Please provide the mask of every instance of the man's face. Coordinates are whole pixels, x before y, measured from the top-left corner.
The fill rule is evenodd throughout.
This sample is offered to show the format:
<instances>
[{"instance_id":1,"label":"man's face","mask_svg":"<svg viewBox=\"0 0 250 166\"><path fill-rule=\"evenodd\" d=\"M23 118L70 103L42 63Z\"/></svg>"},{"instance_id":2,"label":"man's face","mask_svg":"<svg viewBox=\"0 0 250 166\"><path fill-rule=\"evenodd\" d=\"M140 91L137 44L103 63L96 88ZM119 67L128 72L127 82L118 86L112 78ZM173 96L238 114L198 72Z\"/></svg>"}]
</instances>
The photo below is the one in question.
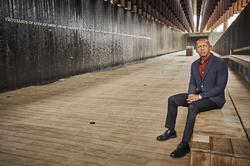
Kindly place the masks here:
<instances>
[{"instance_id":1,"label":"man's face","mask_svg":"<svg viewBox=\"0 0 250 166\"><path fill-rule=\"evenodd\" d=\"M203 57L204 58L208 56L211 49L207 42L203 41L198 41L196 45L196 50L200 57L202 58Z\"/></svg>"}]
</instances>

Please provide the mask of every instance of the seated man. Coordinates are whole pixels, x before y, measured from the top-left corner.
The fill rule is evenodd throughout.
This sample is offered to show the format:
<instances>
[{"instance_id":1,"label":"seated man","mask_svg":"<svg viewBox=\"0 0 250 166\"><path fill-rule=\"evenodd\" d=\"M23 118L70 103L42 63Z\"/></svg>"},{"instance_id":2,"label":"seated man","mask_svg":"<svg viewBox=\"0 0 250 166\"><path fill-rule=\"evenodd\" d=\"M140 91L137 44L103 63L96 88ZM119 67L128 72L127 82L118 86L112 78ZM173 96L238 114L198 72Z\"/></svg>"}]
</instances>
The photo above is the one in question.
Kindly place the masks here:
<instances>
[{"instance_id":1,"label":"seated man","mask_svg":"<svg viewBox=\"0 0 250 166\"><path fill-rule=\"evenodd\" d=\"M226 86L228 78L228 74L227 65L225 61L215 56L210 52L211 46L207 39L201 38L196 43L196 50L200 57L200 58L192 63L191 68L191 73L189 86L188 93L183 93L172 96L168 98L168 109L165 127L168 128L163 134L158 136L157 139L159 141L164 141L176 137L175 125L177 114L177 106L183 106L188 107L188 113L181 143L177 147L170 155L171 157L176 158L184 156L190 152L189 143L191 138L196 117L197 113L207 111L214 109L222 108L225 103L225 99L224 90Z\"/></svg>"}]
</instances>

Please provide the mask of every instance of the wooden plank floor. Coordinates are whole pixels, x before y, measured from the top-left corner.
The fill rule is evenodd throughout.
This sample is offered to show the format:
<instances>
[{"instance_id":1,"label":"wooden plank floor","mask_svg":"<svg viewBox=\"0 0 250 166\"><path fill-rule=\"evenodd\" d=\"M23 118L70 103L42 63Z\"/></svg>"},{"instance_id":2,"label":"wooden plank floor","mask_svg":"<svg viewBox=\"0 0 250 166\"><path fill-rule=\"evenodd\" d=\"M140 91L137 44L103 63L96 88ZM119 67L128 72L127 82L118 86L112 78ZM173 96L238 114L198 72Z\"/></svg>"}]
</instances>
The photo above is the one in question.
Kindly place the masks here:
<instances>
[{"instance_id":1,"label":"wooden plank floor","mask_svg":"<svg viewBox=\"0 0 250 166\"><path fill-rule=\"evenodd\" d=\"M0 114L1 118L0 125L0 165L116 165L163 165L167 164L176 165L188 165L189 161L189 156L178 160L173 160L169 157L169 153L174 149L180 138L166 142L161 143L156 141L155 137L159 134L164 131L164 124L166 113L166 102L167 96L177 93L181 90L185 91L187 86L190 62L194 59L177 53L177 55L167 56L151 59L143 63L133 64L108 71L89 73L59 81L55 83L43 86L35 86L0 94ZM186 111L180 112L178 122L185 120L186 115ZM181 136L183 125L178 123L178 134ZM88 123L95 120L96 124L90 124Z\"/></svg>"},{"instance_id":2,"label":"wooden plank floor","mask_svg":"<svg viewBox=\"0 0 250 166\"><path fill-rule=\"evenodd\" d=\"M8 166L17 165L67 165L72 166L77 165L81 166L90 165L130 166L139 165L153 166L168 165L175 166L179 165L184 166L189 165L190 161L190 154L180 159L174 160L169 157L169 153L174 149L181 139L182 134L187 112L185 108L180 108L176 125L178 137L166 142L156 142L155 137L164 131L164 127L166 112L167 97L174 94L187 91L187 86L189 79L190 65L193 60L198 58L197 56L189 57L184 56L184 51L173 54L151 59L141 63L127 65L120 68L100 72L88 73L61 80L52 84L41 86L34 86L0 94L0 165ZM93 120L96 124L90 124Z\"/></svg>"}]
</instances>

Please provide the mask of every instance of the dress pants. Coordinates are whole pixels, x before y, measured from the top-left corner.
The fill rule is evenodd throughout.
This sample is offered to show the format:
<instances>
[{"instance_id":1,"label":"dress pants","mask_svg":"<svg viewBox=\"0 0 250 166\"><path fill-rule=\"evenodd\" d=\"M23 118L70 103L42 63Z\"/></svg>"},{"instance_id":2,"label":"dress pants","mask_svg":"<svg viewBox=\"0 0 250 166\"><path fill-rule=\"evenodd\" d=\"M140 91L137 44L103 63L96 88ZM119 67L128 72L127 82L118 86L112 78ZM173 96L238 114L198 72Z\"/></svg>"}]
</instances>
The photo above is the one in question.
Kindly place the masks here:
<instances>
[{"instance_id":1,"label":"dress pants","mask_svg":"<svg viewBox=\"0 0 250 166\"><path fill-rule=\"evenodd\" d=\"M176 121L177 113L178 106L181 106L188 107L188 112L187 116L186 123L182 139L182 141L189 142L191 138L194 126L196 116L199 112L203 112L208 111L213 109L217 109L219 108L216 104L216 103L212 101L208 98L203 98L199 100L192 102L191 104L187 103L188 93L182 93L172 96L171 95L168 99L168 110L166 120L165 127L171 129L169 130L174 130Z\"/></svg>"}]
</instances>

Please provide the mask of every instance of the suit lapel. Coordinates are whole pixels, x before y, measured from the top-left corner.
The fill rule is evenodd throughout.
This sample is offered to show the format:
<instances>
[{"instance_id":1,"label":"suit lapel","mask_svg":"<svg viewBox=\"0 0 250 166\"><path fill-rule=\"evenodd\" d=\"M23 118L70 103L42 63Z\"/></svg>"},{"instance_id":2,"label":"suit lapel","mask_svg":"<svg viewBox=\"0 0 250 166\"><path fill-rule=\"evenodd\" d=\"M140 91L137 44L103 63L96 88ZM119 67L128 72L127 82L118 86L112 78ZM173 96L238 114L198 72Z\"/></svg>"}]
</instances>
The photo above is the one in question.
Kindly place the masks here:
<instances>
[{"instance_id":1,"label":"suit lapel","mask_svg":"<svg viewBox=\"0 0 250 166\"><path fill-rule=\"evenodd\" d=\"M195 66L195 71L194 69L195 73L195 76L198 80L197 81L201 82L201 78L199 72L199 61L197 61L197 64L196 62L194 68Z\"/></svg>"},{"instance_id":2,"label":"suit lapel","mask_svg":"<svg viewBox=\"0 0 250 166\"><path fill-rule=\"evenodd\" d=\"M212 67L212 64L214 59L214 55L212 54L211 53L211 57L209 61L208 60L208 64L206 68L203 80L204 80L208 72Z\"/></svg>"}]
</instances>

